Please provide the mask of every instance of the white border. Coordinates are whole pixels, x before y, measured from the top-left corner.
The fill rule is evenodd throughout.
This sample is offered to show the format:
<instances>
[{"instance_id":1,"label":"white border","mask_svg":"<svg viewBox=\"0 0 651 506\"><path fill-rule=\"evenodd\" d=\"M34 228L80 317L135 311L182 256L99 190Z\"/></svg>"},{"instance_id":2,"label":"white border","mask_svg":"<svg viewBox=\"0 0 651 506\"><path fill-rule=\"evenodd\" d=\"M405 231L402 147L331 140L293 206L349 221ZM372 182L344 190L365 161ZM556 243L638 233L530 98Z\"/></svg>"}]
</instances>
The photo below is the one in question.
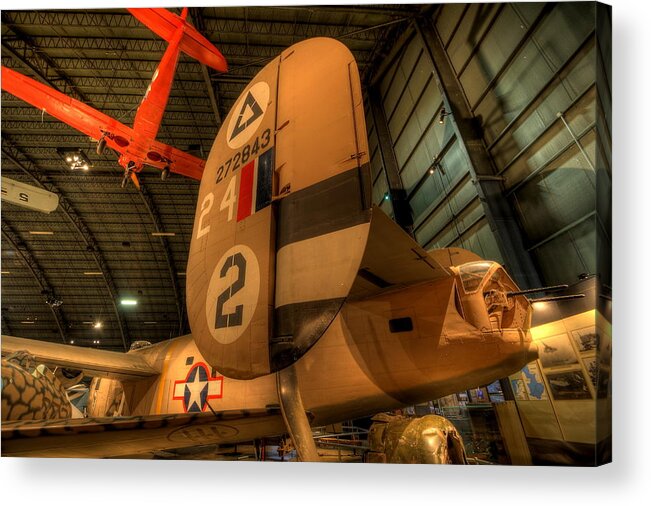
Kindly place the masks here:
<instances>
[{"instance_id":1,"label":"white border","mask_svg":"<svg viewBox=\"0 0 651 506\"><path fill-rule=\"evenodd\" d=\"M651 279L651 250L649 242L651 196L649 152L651 137L649 53L651 28L649 3L633 0L613 0L614 92L614 309L614 451L615 463L598 469L574 468L447 467L360 465L134 461L120 460L0 459L0 494L4 504L68 504L81 500L94 505L151 504L177 505L198 504L335 504L356 502L360 504L417 504L421 499L428 503L521 505L526 504L641 504L651 496L651 477L648 454L650 387L651 334L648 321ZM29 1L20 3L20 8L40 8L88 6L90 1ZM152 6L175 6L179 2L159 1L137 1L127 5ZM199 6L217 2L192 0L186 4ZM108 1L98 1L93 6L116 6ZM257 0L256 5L271 5ZM242 2L219 2L233 5Z\"/></svg>"}]
</instances>

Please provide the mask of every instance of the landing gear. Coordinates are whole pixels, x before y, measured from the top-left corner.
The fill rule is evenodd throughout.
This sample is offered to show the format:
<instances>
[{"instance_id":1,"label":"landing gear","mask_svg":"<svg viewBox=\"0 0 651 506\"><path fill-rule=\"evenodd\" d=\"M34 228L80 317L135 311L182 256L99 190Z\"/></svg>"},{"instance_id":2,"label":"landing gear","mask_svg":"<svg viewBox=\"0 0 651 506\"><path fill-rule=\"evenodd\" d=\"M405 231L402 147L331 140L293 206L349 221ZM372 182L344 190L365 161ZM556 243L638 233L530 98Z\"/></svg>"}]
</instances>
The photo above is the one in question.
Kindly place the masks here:
<instances>
[{"instance_id":1,"label":"landing gear","mask_svg":"<svg viewBox=\"0 0 651 506\"><path fill-rule=\"evenodd\" d=\"M130 161L125 169L121 185L122 188L125 188L127 185L132 173L135 166L135 162L131 161Z\"/></svg>"},{"instance_id":2,"label":"landing gear","mask_svg":"<svg viewBox=\"0 0 651 506\"><path fill-rule=\"evenodd\" d=\"M96 150L97 154L101 156L104 152L106 145L106 139L105 137L101 137L98 142L96 148Z\"/></svg>"},{"instance_id":3,"label":"landing gear","mask_svg":"<svg viewBox=\"0 0 651 506\"><path fill-rule=\"evenodd\" d=\"M162 171L161 174L161 180L165 181L169 176L170 172L170 170L169 166L165 166Z\"/></svg>"},{"instance_id":4,"label":"landing gear","mask_svg":"<svg viewBox=\"0 0 651 506\"><path fill-rule=\"evenodd\" d=\"M281 413L299 458L303 462L319 462L319 458L308 418L303 405L300 393L299 384L294 365L290 366L276 373L277 390L280 402Z\"/></svg>"}]
</instances>

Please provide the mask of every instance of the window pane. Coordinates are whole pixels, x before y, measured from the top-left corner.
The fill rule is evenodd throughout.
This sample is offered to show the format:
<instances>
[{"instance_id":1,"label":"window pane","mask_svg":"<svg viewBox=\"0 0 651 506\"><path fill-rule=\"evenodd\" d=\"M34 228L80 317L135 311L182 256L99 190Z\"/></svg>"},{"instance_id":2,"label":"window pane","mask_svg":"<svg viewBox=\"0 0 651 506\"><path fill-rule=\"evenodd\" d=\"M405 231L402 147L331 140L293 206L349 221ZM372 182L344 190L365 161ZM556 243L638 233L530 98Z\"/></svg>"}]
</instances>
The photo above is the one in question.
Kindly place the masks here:
<instances>
[{"instance_id":1,"label":"window pane","mask_svg":"<svg viewBox=\"0 0 651 506\"><path fill-rule=\"evenodd\" d=\"M495 146L490 150L499 169L505 166L521 150L557 119L557 112L566 110L575 99L587 89L594 81L595 70L594 65L594 46L592 46L586 54L582 55L574 66L563 76L552 84L547 92L539 99L538 104L528 115L518 120Z\"/></svg>"},{"instance_id":2,"label":"window pane","mask_svg":"<svg viewBox=\"0 0 651 506\"><path fill-rule=\"evenodd\" d=\"M561 157L522 187L516 193L516 207L530 244L534 244L595 210L595 174L578 148L574 146ZM594 134L590 139L583 138L582 143L586 152L594 152L595 148Z\"/></svg>"}]
</instances>

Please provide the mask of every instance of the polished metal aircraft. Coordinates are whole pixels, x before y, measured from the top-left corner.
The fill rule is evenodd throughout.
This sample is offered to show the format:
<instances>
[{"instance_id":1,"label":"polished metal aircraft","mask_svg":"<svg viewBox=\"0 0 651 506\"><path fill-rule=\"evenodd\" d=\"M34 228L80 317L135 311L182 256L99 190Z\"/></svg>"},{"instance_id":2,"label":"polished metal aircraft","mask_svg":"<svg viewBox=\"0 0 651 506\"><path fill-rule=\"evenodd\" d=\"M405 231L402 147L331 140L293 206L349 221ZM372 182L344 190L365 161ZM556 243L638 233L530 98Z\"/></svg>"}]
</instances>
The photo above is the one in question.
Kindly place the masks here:
<instances>
[{"instance_id":1,"label":"polished metal aircraft","mask_svg":"<svg viewBox=\"0 0 651 506\"><path fill-rule=\"evenodd\" d=\"M309 427L350 419L429 400L510 375L534 358L530 338L531 305L500 265L455 248L427 252L371 202L369 153L360 80L354 57L344 45L332 39L318 38L295 43L262 69L242 93L217 136L202 177L187 270L187 305L192 334L130 351L125 354L2 336L3 356L27 349L39 362L53 367L79 369L96 377L91 387L90 418L41 420L37 409L25 408L34 395L26 393L23 380L3 381L3 415L11 420L2 423L2 455L92 457L130 455L169 448L241 441L289 432L302 460L318 459ZM9 368L3 360L3 379Z\"/></svg>"},{"instance_id":2,"label":"polished metal aircraft","mask_svg":"<svg viewBox=\"0 0 651 506\"><path fill-rule=\"evenodd\" d=\"M227 63L221 52L186 21L188 11L185 7L179 17L166 9L136 8L128 11L157 34L170 42L155 72L135 115L133 127L129 127L81 102L6 67L2 66L2 89L12 94L73 127L97 141L97 153L101 155L107 146L120 154L118 162L124 169L123 188L130 178L138 188L139 182L136 174L146 165L160 169L163 180L172 172L200 180L204 165L203 160L155 140L169 96L180 52L184 52L204 64L221 71L227 71Z\"/></svg>"}]
</instances>

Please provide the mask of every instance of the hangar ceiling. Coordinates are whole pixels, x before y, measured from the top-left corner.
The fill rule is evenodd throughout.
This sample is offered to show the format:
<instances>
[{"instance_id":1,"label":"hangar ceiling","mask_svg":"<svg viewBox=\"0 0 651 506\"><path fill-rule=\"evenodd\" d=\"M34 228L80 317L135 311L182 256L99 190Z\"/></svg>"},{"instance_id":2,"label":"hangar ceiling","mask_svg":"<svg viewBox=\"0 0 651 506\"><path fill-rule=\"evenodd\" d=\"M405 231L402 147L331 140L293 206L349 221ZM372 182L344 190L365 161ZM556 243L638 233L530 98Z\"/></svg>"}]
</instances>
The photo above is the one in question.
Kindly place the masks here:
<instances>
[{"instance_id":1,"label":"hangar ceiling","mask_svg":"<svg viewBox=\"0 0 651 506\"><path fill-rule=\"evenodd\" d=\"M185 311L185 271L199 183L176 175L162 182L156 169L145 169L141 178L143 191L120 187L122 175L115 153L96 154L94 141L7 93L2 92L2 176L41 187L59 195L59 209L48 215L2 204L2 334L112 349L126 349L136 340L156 342L189 332ZM323 36L338 38L354 52L364 83L383 60L400 30L418 13L421 7L412 5L375 6L191 8L189 16L195 26L221 50L229 63L229 73L208 72L192 59L182 54L158 140L206 158L221 122L246 84L264 65L291 44L310 37ZM100 10L2 11L2 64L50 85L130 125L141 99L167 44L123 9ZM57 149L81 148L93 165L88 172L68 170ZM121 306L122 298L137 299L137 306Z\"/></svg>"}]
</instances>

